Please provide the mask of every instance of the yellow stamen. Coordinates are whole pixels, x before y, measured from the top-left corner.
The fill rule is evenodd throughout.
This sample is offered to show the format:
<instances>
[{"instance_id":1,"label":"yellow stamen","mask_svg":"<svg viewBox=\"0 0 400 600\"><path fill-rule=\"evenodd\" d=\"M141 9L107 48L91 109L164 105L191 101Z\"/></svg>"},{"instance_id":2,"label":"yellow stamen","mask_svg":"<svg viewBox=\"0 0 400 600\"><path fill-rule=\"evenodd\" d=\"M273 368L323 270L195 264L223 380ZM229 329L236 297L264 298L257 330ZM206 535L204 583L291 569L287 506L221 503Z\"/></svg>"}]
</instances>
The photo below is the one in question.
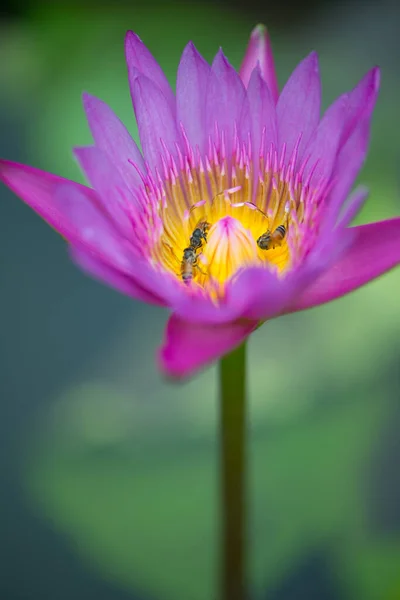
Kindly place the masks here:
<instances>
[{"instance_id":1,"label":"yellow stamen","mask_svg":"<svg viewBox=\"0 0 400 600\"><path fill-rule=\"evenodd\" d=\"M226 160L222 158L202 160L198 157L196 166L187 159L187 164L176 177L176 167L171 168L171 175L164 180L159 182L164 201L158 201L158 214L163 226L161 234L155 237L152 253L155 260L185 284L195 285L209 291L212 296L222 296L225 283L242 268L251 265L275 269L281 274L290 267L298 236L299 223L304 219L304 191L299 178L295 178L282 165L278 169L276 152L269 154L260 158L260 175L255 182L245 151L234 153L228 179ZM191 247L191 238L198 225L207 222L206 235L195 248L196 259L183 269L185 249ZM284 228L284 235L273 235L274 243L263 249L256 242L264 234L273 234L280 225ZM184 283L182 276L183 270L190 275Z\"/></svg>"}]
</instances>

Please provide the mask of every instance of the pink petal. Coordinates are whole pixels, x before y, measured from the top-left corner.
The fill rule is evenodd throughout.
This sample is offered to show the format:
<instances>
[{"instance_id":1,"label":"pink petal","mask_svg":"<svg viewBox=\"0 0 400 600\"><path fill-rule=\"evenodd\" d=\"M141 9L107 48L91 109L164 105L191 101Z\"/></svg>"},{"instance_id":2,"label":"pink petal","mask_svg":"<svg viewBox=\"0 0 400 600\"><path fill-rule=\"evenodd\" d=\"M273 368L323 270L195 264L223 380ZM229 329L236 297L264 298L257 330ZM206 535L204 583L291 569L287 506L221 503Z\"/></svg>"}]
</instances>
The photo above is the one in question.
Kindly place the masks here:
<instances>
[{"instance_id":1,"label":"pink petal","mask_svg":"<svg viewBox=\"0 0 400 600\"><path fill-rule=\"evenodd\" d=\"M166 374L175 378L180 378L191 375L198 370L221 357L242 343L246 338L257 326L258 322L251 322L239 321L218 326L208 326L193 324L182 320L174 314L168 320L163 346L159 351L159 361L161 370Z\"/></svg>"},{"instance_id":2,"label":"pink petal","mask_svg":"<svg viewBox=\"0 0 400 600\"><path fill-rule=\"evenodd\" d=\"M338 298L358 288L396 266L400 263L400 217L393 219L350 228L356 233L355 241L349 248L345 254L327 271L318 278L290 307L289 312L307 309Z\"/></svg>"},{"instance_id":3,"label":"pink petal","mask_svg":"<svg viewBox=\"0 0 400 600\"><path fill-rule=\"evenodd\" d=\"M128 296L146 303L163 306L165 306L165 301L159 297L153 294L138 284L129 276L96 258L88 252L76 247L70 246L70 255L72 260L85 272L95 279L100 281Z\"/></svg>"},{"instance_id":4,"label":"pink petal","mask_svg":"<svg viewBox=\"0 0 400 600\"><path fill-rule=\"evenodd\" d=\"M206 101L207 135L213 135L215 130L215 124L217 123L220 132L224 130L228 154L233 136L235 124L239 125L242 119L243 108L246 97L246 92L243 84L236 70L231 66L221 50L217 54L212 64L212 70L209 79L209 84L207 90ZM247 138L248 128L245 134Z\"/></svg>"},{"instance_id":5,"label":"pink petal","mask_svg":"<svg viewBox=\"0 0 400 600\"><path fill-rule=\"evenodd\" d=\"M183 320L188 320L209 325L214 324L221 324L230 322L236 320L243 312L243 307L245 303L227 301L226 304L218 305L210 300L210 297L206 294L198 293L191 295L177 290L175 295L171 301L171 309Z\"/></svg>"},{"instance_id":6,"label":"pink petal","mask_svg":"<svg viewBox=\"0 0 400 600\"><path fill-rule=\"evenodd\" d=\"M346 168L348 157L348 152L353 153L358 140L348 141L354 133L358 137L357 130L360 123L365 123L364 128L366 132L377 97L379 86L379 69L375 68L370 71L351 92L342 95L328 108L311 139L305 152L305 156L308 160L304 175L305 179L317 162L311 182L317 185L322 180L327 180L331 174L338 156L349 141L351 150L345 150L344 168ZM349 191L355 177L354 175L350 175L351 182L346 184L347 191L344 195ZM344 181L337 171L335 177ZM351 156L353 160L358 157Z\"/></svg>"},{"instance_id":7,"label":"pink petal","mask_svg":"<svg viewBox=\"0 0 400 600\"><path fill-rule=\"evenodd\" d=\"M68 182L60 184L54 191L52 202L73 226L78 235L72 237L68 236L67 240L73 245L90 253L104 262L128 274L130 273L131 257L124 244L124 239L119 235L112 222L102 210L100 203L90 202L85 194Z\"/></svg>"},{"instance_id":8,"label":"pink petal","mask_svg":"<svg viewBox=\"0 0 400 600\"><path fill-rule=\"evenodd\" d=\"M180 142L180 135L177 129L174 115L169 104L160 90L151 80L141 74L132 83L131 91L143 154L146 160L153 168L156 167L162 172L162 164L161 155L165 154L162 142L163 141L168 151L175 155L176 151L175 143Z\"/></svg>"},{"instance_id":9,"label":"pink petal","mask_svg":"<svg viewBox=\"0 0 400 600\"><path fill-rule=\"evenodd\" d=\"M348 110L348 96L345 94L340 97L328 108L320 122L309 143L305 152L307 163L304 173L304 180L306 180L310 172L313 171L310 184L317 187L319 183L326 182L330 177L335 164L340 144L342 138L343 126Z\"/></svg>"},{"instance_id":10,"label":"pink petal","mask_svg":"<svg viewBox=\"0 0 400 600\"><path fill-rule=\"evenodd\" d=\"M298 280L298 286L294 297L298 297L307 288L333 265L344 256L354 242L356 237L355 228L347 228L331 226L330 228L324 223L323 223L316 243L301 265L295 270L295 276Z\"/></svg>"},{"instance_id":11,"label":"pink petal","mask_svg":"<svg viewBox=\"0 0 400 600\"><path fill-rule=\"evenodd\" d=\"M341 211L338 218L336 225L339 228L343 228L349 226L358 213L360 211L368 196L369 190L361 185L351 194L345 204L341 207Z\"/></svg>"},{"instance_id":12,"label":"pink petal","mask_svg":"<svg viewBox=\"0 0 400 600\"><path fill-rule=\"evenodd\" d=\"M225 292L225 299L223 303L217 304L211 301L208 295L199 293L193 295L177 293L171 302L171 306L176 315L184 321L207 325L222 325L243 318L251 320L269 318L282 311L291 295L293 281L288 284L286 280L279 279L273 272L263 268L252 267L244 269L231 281L227 285Z\"/></svg>"},{"instance_id":13,"label":"pink petal","mask_svg":"<svg viewBox=\"0 0 400 600\"><path fill-rule=\"evenodd\" d=\"M198 52L191 41L184 49L178 69L177 78L176 94L177 108L177 122L182 123L189 140L193 148L198 145L201 152L205 152L207 140L206 136L205 109L205 104L206 92L211 69L209 65Z\"/></svg>"},{"instance_id":14,"label":"pink petal","mask_svg":"<svg viewBox=\"0 0 400 600\"><path fill-rule=\"evenodd\" d=\"M300 158L319 122L320 117L321 87L317 54L313 52L302 61L293 72L282 91L277 104L278 131L280 148L286 143L286 156L290 157L296 143L301 135L301 141L299 147L299 158Z\"/></svg>"},{"instance_id":15,"label":"pink petal","mask_svg":"<svg viewBox=\"0 0 400 600\"><path fill-rule=\"evenodd\" d=\"M351 229L333 231L330 235L324 236L302 264L295 268L284 277L279 277L273 272L264 268L250 268L244 269L234 282L229 294L231 303L235 302L241 307L240 318L251 320L266 321L286 312L287 307L292 305L293 299L297 297L307 288L342 254L346 251L353 239Z\"/></svg>"},{"instance_id":16,"label":"pink petal","mask_svg":"<svg viewBox=\"0 0 400 600\"><path fill-rule=\"evenodd\" d=\"M231 302L235 302L242 306L240 316L245 319L263 321L278 315L282 312L295 293L298 287L298 278L291 274L285 278L280 278L273 272L265 268L251 267L243 270L233 283L230 292Z\"/></svg>"},{"instance_id":17,"label":"pink petal","mask_svg":"<svg viewBox=\"0 0 400 600\"><path fill-rule=\"evenodd\" d=\"M26 165L4 160L0 160L0 179L18 196L35 211L59 233L67 239L73 242L77 237L77 232L70 220L63 212L61 208L54 201L54 195L55 191L59 185L67 183L89 203L93 202L97 204L98 198L95 192L89 188L61 177L40 170Z\"/></svg>"},{"instance_id":18,"label":"pink petal","mask_svg":"<svg viewBox=\"0 0 400 600\"><path fill-rule=\"evenodd\" d=\"M139 174L132 164L135 163L140 170L144 170L144 162L141 154L136 144L126 128L123 124L107 104L93 96L83 93L83 102L87 118L96 146L101 150L107 153L114 164L118 169L125 180L128 186L136 187L141 181Z\"/></svg>"},{"instance_id":19,"label":"pink petal","mask_svg":"<svg viewBox=\"0 0 400 600\"><path fill-rule=\"evenodd\" d=\"M332 176L335 183L329 199L329 212L335 220L352 187L360 169L364 162L368 147L370 134L370 119L365 119L358 124L355 131L340 151Z\"/></svg>"},{"instance_id":20,"label":"pink petal","mask_svg":"<svg viewBox=\"0 0 400 600\"><path fill-rule=\"evenodd\" d=\"M156 271L147 259L139 255L132 244L127 243L128 241L119 234L113 223L101 209L93 203L88 202L82 193L67 183L59 186L55 193L54 202L73 225L78 234L68 240L80 253L80 257L84 260L82 252L89 254L91 258L119 273L119 281L123 277L129 277L136 289L140 289L150 297L159 299L158 303L169 304L168 298L175 293L175 289L178 285L172 277L163 272ZM87 265L90 258L86 258Z\"/></svg>"},{"instance_id":21,"label":"pink petal","mask_svg":"<svg viewBox=\"0 0 400 600\"><path fill-rule=\"evenodd\" d=\"M175 99L171 87L160 66L151 53L140 39L138 35L131 31L128 31L125 39L125 52L130 86L132 91L134 81L140 73L152 81L159 89L163 95L172 112L175 113Z\"/></svg>"},{"instance_id":22,"label":"pink petal","mask_svg":"<svg viewBox=\"0 0 400 600\"><path fill-rule=\"evenodd\" d=\"M248 85L247 94L249 102L252 122L252 144L254 151L254 159L257 165L261 149L260 144L263 135L266 147L269 148L272 142L275 148L277 144L277 129L276 112L272 97L267 85L261 75L259 68L255 68L252 74Z\"/></svg>"},{"instance_id":23,"label":"pink petal","mask_svg":"<svg viewBox=\"0 0 400 600\"><path fill-rule=\"evenodd\" d=\"M257 25L251 34L248 46L239 72L244 85L247 87L254 69L258 63L260 67L261 74L267 85L270 91L273 102L276 104L279 95L279 91L273 56L272 50L268 33L266 27L262 25Z\"/></svg>"},{"instance_id":24,"label":"pink petal","mask_svg":"<svg viewBox=\"0 0 400 600\"><path fill-rule=\"evenodd\" d=\"M83 147L74 149L74 153L78 160L91 185L95 188L102 201L104 209L110 220L116 224L123 235L128 238L132 238L133 231L131 214L136 215L139 209L138 205L118 170L115 167L107 155L96 147L92 146L90 147Z\"/></svg>"},{"instance_id":25,"label":"pink petal","mask_svg":"<svg viewBox=\"0 0 400 600\"><path fill-rule=\"evenodd\" d=\"M126 242L117 232L112 222L101 208L100 199L94 190L55 175L24 165L2 160L0 164L0 179L80 252L85 252L106 266L121 273L121 277L127 276L132 279L132 284L150 294L147 298L160 298L160 303L168 303L168 297L173 295L177 286L172 279L161 273L157 272L148 264L133 254L133 247L127 247Z\"/></svg>"},{"instance_id":26,"label":"pink petal","mask_svg":"<svg viewBox=\"0 0 400 600\"><path fill-rule=\"evenodd\" d=\"M380 81L380 71L377 66L367 73L364 77L348 95L348 114L342 131L341 146L343 146L354 132L360 121L362 121L370 119L377 99Z\"/></svg>"}]
</instances>

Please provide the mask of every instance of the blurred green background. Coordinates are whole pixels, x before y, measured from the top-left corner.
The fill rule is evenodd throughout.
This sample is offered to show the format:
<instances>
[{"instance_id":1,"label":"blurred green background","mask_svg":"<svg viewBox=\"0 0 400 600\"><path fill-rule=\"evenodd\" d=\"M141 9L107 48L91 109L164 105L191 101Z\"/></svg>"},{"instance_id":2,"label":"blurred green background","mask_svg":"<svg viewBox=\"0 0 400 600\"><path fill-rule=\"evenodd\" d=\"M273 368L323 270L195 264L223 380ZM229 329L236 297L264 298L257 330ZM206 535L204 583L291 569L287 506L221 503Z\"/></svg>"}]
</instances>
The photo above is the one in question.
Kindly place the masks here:
<instances>
[{"instance_id":1,"label":"blurred green background","mask_svg":"<svg viewBox=\"0 0 400 600\"><path fill-rule=\"evenodd\" d=\"M83 276L70 262L62 240L3 186L0 206L1 330L0 413L1 538L0 598L7 600L215 600L217 521L217 436L216 372L214 367L181 386L166 383L157 372L154 357L167 316L165 311L136 303ZM265 600L400 600L400 309L400 273L399 269L346 298L326 306L269 323L255 333L249 343L250 403L250 566L253 597ZM91 142L80 101L83 89L108 102L136 136L123 55L123 39L126 29L134 29L149 46L173 83L180 53L190 38L209 61L221 44L234 66L239 66L251 28L260 21L269 25L281 85L304 54L316 48L320 55L325 107L340 93L352 87L373 64L382 65L382 89L375 116L370 154L360 179L371 188L371 196L358 221L363 222L399 215L399 157L398 111L400 87L398 22L400 10L396 2L291 1L262 6L254 0L185 3L124 1L66 3L31 1L5 4L0 23L0 155L76 179L81 177L70 148Z\"/></svg>"}]
</instances>

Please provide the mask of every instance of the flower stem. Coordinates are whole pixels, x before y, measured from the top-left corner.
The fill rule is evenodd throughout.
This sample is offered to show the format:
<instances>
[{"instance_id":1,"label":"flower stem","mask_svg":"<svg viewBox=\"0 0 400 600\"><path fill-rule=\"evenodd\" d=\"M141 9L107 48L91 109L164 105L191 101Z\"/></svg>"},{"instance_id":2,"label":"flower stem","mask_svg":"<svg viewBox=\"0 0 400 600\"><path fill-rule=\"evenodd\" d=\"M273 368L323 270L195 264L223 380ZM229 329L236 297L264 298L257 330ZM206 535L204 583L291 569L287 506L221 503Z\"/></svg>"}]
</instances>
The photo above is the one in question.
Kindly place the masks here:
<instances>
[{"instance_id":1,"label":"flower stem","mask_svg":"<svg viewBox=\"0 0 400 600\"><path fill-rule=\"evenodd\" d=\"M220 366L220 470L221 518L222 522L221 535L221 600L247 600L245 585L245 539L246 535L245 524L245 439L246 421L245 390L246 386L245 377L245 355L246 345L242 345L221 359Z\"/></svg>"}]
</instances>

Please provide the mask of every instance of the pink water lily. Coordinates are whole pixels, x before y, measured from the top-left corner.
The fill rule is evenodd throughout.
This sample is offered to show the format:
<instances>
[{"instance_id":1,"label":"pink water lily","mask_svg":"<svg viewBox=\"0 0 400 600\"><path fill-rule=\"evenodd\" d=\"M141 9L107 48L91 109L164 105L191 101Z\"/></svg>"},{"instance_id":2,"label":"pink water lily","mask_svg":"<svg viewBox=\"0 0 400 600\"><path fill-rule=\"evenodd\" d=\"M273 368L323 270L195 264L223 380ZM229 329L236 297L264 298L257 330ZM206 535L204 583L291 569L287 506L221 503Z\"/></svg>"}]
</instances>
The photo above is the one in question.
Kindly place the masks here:
<instances>
[{"instance_id":1,"label":"pink water lily","mask_svg":"<svg viewBox=\"0 0 400 600\"><path fill-rule=\"evenodd\" d=\"M379 89L379 69L371 69L353 90L340 96L320 118L321 86L317 55L313 52L298 65L279 94L269 37L264 27L258 25L253 32L239 73L232 67L220 49L210 67L191 42L184 49L177 72L175 95L160 66L137 35L128 31L125 46L130 88L142 148L141 152L122 123L103 101L84 93L84 106L95 145L74 150L91 188L24 165L1 160L0 178L68 241L73 260L88 273L136 299L166 307L172 311L159 357L162 370L180 378L215 360L240 344L263 320L328 302L357 288L400 263L400 218L354 227L348 227L368 195L364 188L348 196L367 151L371 117Z\"/></svg>"}]
</instances>

